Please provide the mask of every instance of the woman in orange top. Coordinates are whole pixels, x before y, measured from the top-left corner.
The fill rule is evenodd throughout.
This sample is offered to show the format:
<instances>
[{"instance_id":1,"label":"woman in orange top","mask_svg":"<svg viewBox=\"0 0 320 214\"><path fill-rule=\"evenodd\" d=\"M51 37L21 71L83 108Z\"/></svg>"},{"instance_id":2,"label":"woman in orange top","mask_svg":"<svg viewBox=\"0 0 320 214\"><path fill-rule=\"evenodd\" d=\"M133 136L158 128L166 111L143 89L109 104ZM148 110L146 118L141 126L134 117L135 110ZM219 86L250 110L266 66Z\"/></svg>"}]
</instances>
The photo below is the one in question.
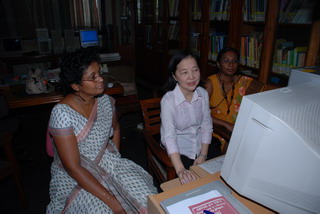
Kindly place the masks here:
<instances>
[{"instance_id":1,"label":"woman in orange top","mask_svg":"<svg viewBox=\"0 0 320 214\"><path fill-rule=\"evenodd\" d=\"M223 48L219 53L217 59L217 65L220 71L216 74L209 76L205 84L205 87L208 92L209 97L210 101L211 115L213 120L213 125L218 125L224 127L231 132L232 132L237 116L242 98L246 94L246 90L252 79L251 77L243 76L238 73L239 57L240 59L239 53L236 49L232 48Z\"/></svg>"}]
</instances>

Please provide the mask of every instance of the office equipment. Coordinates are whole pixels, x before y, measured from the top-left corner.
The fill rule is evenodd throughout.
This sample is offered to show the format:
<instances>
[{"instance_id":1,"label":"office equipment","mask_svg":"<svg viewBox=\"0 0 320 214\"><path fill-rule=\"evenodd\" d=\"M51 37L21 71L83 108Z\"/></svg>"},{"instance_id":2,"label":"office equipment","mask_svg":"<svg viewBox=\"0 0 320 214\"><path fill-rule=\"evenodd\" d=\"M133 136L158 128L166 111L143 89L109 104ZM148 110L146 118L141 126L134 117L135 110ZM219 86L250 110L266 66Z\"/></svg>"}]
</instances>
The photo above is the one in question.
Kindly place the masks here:
<instances>
[{"instance_id":1,"label":"office equipment","mask_svg":"<svg viewBox=\"0 0 320 214\"><path fill-rule=\"evenodd\" d=\"M87 30L81 30L79 31L80 39L80 44L82 48L92 47L99 46L99 38L97 30L89 29Z\"/></svg>"},{"instance_id":2,"label":"office equipment","mask_svg":"<svg viewBox=\"0 0 320 214\"><path fill-rule=\"evenodd\" d=\"M51 30L51 38L53 50L54 53L62 53L64 52L63 39L62 41L61 31L59 30Z\"/></svg>"},{"instance_id":3,"label":"office equipment","mask_svg":"<svg viewBox=\"0 0 320 214\"><path fill-rule=\"evenodd\" d=\"M290 75L288 83L288 86L296 85L297 84L301 84L309 81L313 81L318 83L319 85L320 83L320 67L318 66L308 66L310 67L305 67L294 69L292 69Z\"/></svg>"},{"instance_id":4,"label":"office equipment","mask_svg":"<svg viewBox=\"0 0 320 214\"><path fill-rule=\"evenodd\" d=\"M22 52L22 42L21 37L13 37L9 38L3 38L2 40L3 50L6 52Z\"/></svg>"},{"instance_id":5,"label":"office equipment","mask_svg":"<svg viewBox=\"0 0 320 214\"><path fill-rule=\"evenodd\" d=\"M222 156L219 156L210 160L206 161L203 163L199 165L202 169L206 170L208 173L213 174L221 170L222 165L225 157L225 155L220 155Z\"/></svg>"},{"instance_id":6,"label":"office equipment","mask_svg":"<svg viewBox=\"0 0 320 214\"><path fill-rule=\"evenodd\" d=\"M57 69L44 70L43 72L46 79L50 82L60 82L60 70L61 72L60 68L55 68Z\"/></svg>"},{"instance_id":7,"label":"office equipment","mask_svg":"<svg viewBox=\"0 0 320 214\"><path fill-rule=\"evenodd\" d=\"M22 42L21 37L7 37L9 38L4 38L0 40L0 52L1 56L8 57L22 56L23 52L22 46Z\"/></svg>"},{"instance_id":8,"label":"office equipment","mask_svg":"<svg viewBox=\"0 0 320 214\"><path fill-rule=\"evenodd\" d=\"M76 45L75 40L74 33L73 29L68 29L64 30L64 36L65 44L65 48L66 52L70 53L71 52L75 51L76 49Z\"/></svg>"},{"instance_id":9,"label":"office equipment","mask_svg":"<svg viewBox=\"0 0 320 214\"><path fill-rule=\"evenodd\" d=\"M319 184L320 176L320 131L320 85L314 82L308 82L304 84L299 84L247 96L243 98L238 116L222 168L221 175L227 183L239 193L276 211L282 213L320 213L320 188Z\"/></svg>"},{"instance_id":10,"label":"office equipment","mask_svg":"<svg viewBox=\"0 0 320 214\"><path fill-rule=\"evenodd\" d=\"M40 54L44 54L51 53L51 39L49 37L48 29L46 28L38 28L37 31L37 36L39 52Z\"/></svg>"}]
</instances>

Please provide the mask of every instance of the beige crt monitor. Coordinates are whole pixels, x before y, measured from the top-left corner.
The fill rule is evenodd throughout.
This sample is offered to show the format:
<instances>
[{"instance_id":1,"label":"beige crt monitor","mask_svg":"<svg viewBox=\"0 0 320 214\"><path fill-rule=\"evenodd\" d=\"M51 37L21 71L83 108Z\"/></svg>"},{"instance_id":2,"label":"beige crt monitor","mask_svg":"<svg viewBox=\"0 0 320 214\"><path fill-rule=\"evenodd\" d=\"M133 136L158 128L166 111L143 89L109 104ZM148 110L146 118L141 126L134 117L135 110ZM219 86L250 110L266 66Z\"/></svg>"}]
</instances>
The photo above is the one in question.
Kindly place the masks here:
<instances>
[{"instance_id":1,"label":"beige crt monitor","mask_svg":"<svg viewBox=\"0 0 320 214\"><path fill-rule=\"evenodd\" d=\"M300 68L292 69L289 77L288 86L296 85L298 84L302 84L310 81L317 82L319 85L320 83L320 67L318 66L307 66L309 67L304 67Z\"/></svg>"},{"instance_id":2,"label":"beige crt monitor","mask_svg":"<svg viewBox=\"0 0 320 214\"><path fill-rule=\"evenodd\" d=\"M320 84L313 82L308 82L304 84L300 84L246 96L244 96L221 171L222 178L236 191L240 194L247 197L280 213L296 214L313 213L320 213L320 92Z\"/></svg>"}]
</instances>

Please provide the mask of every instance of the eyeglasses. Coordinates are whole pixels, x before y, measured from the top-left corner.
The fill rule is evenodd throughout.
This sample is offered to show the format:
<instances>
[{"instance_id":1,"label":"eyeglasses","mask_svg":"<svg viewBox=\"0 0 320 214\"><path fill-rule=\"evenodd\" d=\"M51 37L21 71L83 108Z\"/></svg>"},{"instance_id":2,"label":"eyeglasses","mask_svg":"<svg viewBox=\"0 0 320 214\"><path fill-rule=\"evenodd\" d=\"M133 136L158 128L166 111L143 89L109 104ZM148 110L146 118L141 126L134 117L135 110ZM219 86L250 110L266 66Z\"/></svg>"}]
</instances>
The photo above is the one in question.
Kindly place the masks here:
<instances>
[{"instance_id":1,"label":"eyeglasses","mask_svg":"<svg viewBox=\"0 0 320 214\"><path fill-rule=\"evenodd\" d=\"M101 79L99 78L102 78L102 74L104 74L100 71L98 74L98 75L90 77L89 79L81 80L84 81L92 81L97 82Z\"/></svg>"},{"instance_id":2,"label":"eyeglasses","mask_svg":"<svg viewBox=\"0 0 320 214\"><path fill-rule=\"evenodd\" d=\"M232 60L224 58L225 59L221 59L221 63L227 64L232 63L233 64L237 64L240 62L236 59Z\"/></svg>"}]
</instances>

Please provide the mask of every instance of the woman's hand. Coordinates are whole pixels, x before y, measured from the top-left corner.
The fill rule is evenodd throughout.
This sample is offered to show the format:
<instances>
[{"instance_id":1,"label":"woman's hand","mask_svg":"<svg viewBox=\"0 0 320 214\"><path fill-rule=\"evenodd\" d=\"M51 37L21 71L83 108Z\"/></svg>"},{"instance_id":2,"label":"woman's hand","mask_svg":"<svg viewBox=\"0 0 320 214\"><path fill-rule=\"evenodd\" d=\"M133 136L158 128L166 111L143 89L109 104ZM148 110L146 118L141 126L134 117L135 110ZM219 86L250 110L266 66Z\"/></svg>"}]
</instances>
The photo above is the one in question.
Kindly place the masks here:
<instances>
[{"instance_id":1,"label":"woman's hand","mask_svg":"<svg viewBox=\"0 0 320 214\"><path fill-rule=\"evenodd\" d=\"M112 211L116 214L124 214L126 213L123 209L121 205L117 199L113 196L108 200L108 204L107 204Z\"/></svg>"},{"instance_id":2,"label":"woman's hand","mask_svg":"<svg viewBox=\"0 0 320 214\"><path fill-rule=\"evenodd\" d=\"M191 182L197 179L195 174L192 171L184 169L178 172L177 173L178 176L181 183L182 184L186 184Z\"/></svg>"},{"instance_id":3,"label":"woman's hand","mask_svg":"<svg viewBox=\"0 0 320 214\"><path fill-rule=\"evenodd\" d=\"M200 156L196 158L193 165L198 165L206 161L206 156Z\"/></svg>"}]
</instances>

